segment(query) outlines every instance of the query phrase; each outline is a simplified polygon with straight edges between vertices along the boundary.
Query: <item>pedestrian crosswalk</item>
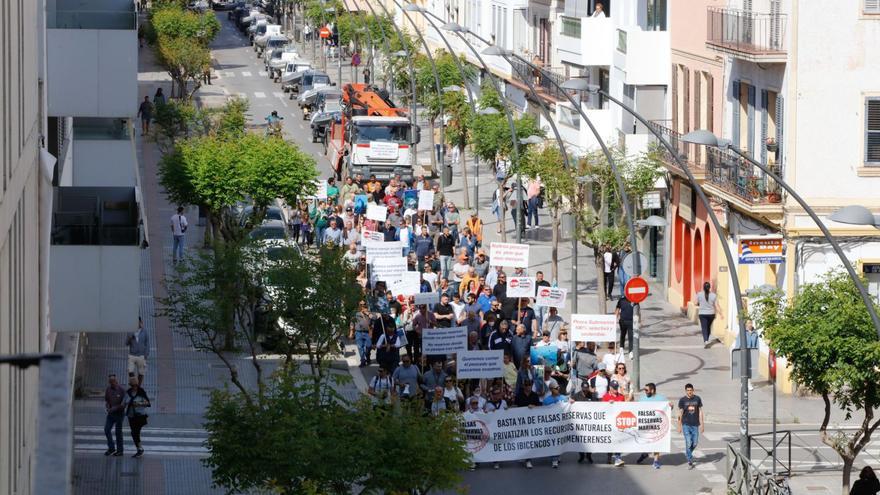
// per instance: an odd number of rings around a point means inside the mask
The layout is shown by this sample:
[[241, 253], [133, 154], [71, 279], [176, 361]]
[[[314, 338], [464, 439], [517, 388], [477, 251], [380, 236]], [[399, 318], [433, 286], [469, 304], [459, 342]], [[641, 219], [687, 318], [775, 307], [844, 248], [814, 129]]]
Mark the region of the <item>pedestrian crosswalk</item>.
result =
[[[207, 438], [207, 432], [203, 429], [154, 428], [148, 425], [141, 431], [142, 445], [147, 455], [170, 455], [203, 457], [210, 453], [205, 445]], [[74, 433], [74, 450], [79, 453], [86, 453], [103, 454], [107, 449], [107, 444], [102, 426], [76, 426]], [[129, 428], [126, 424], [123, 428], [124, 440], [124, 452], [133, 454], [136, 450], [132, 441]]]

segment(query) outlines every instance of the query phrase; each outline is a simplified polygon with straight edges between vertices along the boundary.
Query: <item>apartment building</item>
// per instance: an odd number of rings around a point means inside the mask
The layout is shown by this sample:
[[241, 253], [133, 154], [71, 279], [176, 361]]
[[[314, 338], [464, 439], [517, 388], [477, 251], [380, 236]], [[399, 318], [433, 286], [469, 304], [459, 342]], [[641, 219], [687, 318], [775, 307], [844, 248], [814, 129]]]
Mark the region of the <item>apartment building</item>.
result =
[[[41, 2], [17, 0], [0, 3], [0, 355], [43, 352], [48, 348], [46, 310], [47, 253], [43, 248], [48, 238], [45, 231], [47, 212], [40, 199], [51, 187], [40, 161], [41, 139], [45, 131], [45, 122], [42, 80], [45, 76], [42, 53], [44, 46], [42, 25], [44, 21]], [[0, 363], [0, 493], [15, 495], [32, 494], [36, 471], [37, 420], [39, 392], [39, 366], [23, 369]]]

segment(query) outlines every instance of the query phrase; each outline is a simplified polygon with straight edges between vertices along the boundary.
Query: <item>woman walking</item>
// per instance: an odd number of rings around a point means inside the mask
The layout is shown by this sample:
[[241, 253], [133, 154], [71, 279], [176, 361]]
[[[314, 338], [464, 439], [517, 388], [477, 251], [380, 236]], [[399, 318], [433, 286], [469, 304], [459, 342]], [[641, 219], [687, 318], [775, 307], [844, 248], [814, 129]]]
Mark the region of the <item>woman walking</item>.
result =
[[717, 301], [717, 297], [716, 293], [711, 291], [711, 284], [708, 282], [704, 282], [702, 291], [696, 294], [696, 299], [698, 307], [698, 314], [704, 342], [704, 348], [708, 348], [710, 345], [711, 326], [716, 316], [720, 311]]
[[139, 458], [143, 456], [144, 452], [141, 443], [141, 430], [147, 423], [147, 414], [145, 409], [150, 406], [150, 402], [145, 390], [138, 385], [137, 378], [132, 377], [129, 381], [130, 387], [126, 392], [126, 404], [125, 413], [128, 419], [132, 438], [137, 450], [132, 457]]

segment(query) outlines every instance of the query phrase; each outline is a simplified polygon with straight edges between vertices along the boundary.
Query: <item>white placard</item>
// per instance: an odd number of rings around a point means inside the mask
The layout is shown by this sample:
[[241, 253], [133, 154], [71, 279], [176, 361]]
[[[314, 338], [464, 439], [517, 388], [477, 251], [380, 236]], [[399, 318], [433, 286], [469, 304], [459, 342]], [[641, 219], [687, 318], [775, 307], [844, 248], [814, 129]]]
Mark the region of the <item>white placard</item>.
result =
[[372, 245], [382, 245], [386, 244], [384, 239], [384, 235], [382, 232], [374, 231], [364, 229], [361, 235], [361, 243], [364, 247]]
[[402, 255], [402, 247], [400, 243], [395, 241], [396, 242], [388, 242], [378, 243], [372, 242], [365, 244], [366, 250], [366, 263], [372, 263], [374, 259], [385, 258], [400, 258]]
[[490, 245], [490, 266], [520, 267], [525, 268], [529, 266], [529, 245], [527, 244], [492, 242]]
[[314, 183], [316, 188], [314, 196], [308, 196], [307, 199], [311, 199], [326, 200], [328, 196], [327, 195], [328, 185], [326, 180], [315, 180]]
[[435, 291], [431, 291], [433, 292], [415, 294], [414, 301], [414, 305], [438, 304], [439, 302], [440, 294]]
[[507, 297], [534, 297], [535, 293], [535, 279], [531, 277], [508, 277], [507, 288], [506, 293]]
[[433, 209], [433, 205], [434, 193], [432, 190], [420, 190], [418, 196], [418, 210], [423, 211], [429, 211]]
[[669, 452], [671, 447], [672, 413], [668, 401], [644, 402], [565, 402], [561, 404], [532, 408], [514, 408], [488, 413], [465, 413], [463, 417], [467, 448], [472, 455], [474, 462], [499, 462], [555, 456], [568, 452], [610, 453]]
[[557, 308], [564, 307], [567, 296], [567, 289], [540, 286], [537, 291], [536, 300], [535, 305], [540, 306], [553, 307]]
[[570, 329], [571, 340], [577, 342], [611, 342], [616, 341], [616, 334], [617, 326], [616, 315], [601, 315], [579, 314], [571, 314]]
[[388, 159], [397, 160], [399, 152], [399, 147], [398, 143], [394, 143], [378, 141], [371, 141], [368, 156], [375, 159]]
[[438, 328], [424, 329], [422, 334], [423, 355], [434, 355], [455, 353], [462, 352], [467, 350], [467, 327], [452, 327], [450, 328]]
[[388, 207], [374, 204], [368, 204], [367, 207], [366, 218], [372, 220], [380, 222], [384, 222], [387, 217], [387, 208]]
[[504, 377], [503, 350], [478, 350], [476, 351], [466, 351], [458, 353], [456, 362], [457, 368], [457, 378], [462, 379], [487, 378]]
[[403, 295], [404, 296], [410, 296], [420, 293], [421, 275], [418, 271], [406, 271], [403, 274], [401, 279], [390, 283], [389, 288], [395, 296]]
[[403, 279], [404, 272], [407, 272], [407, 261], [405, 257], [397, 258], [378, 258], [373, 261], [372, 265], [372, 274], [379, 280], [388, 283]]

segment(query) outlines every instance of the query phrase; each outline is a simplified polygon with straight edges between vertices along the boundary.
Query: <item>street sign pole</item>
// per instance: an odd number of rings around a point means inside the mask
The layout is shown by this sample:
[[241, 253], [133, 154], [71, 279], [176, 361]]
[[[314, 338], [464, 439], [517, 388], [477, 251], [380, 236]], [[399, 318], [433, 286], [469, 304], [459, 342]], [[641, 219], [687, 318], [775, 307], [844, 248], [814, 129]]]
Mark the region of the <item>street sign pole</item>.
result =
[[[633, 305], [633, 328], [632, 345], [633, 349], [632, 364], [632, 378], [636, 390], [641, 389], [640, 378], [640, 304], [648, 297], [649, 290], [647, 282], [638, 275], [639, 270], [634, 270], [637, 274], [627, 282], [624, 288], [624, 295]], [[637, 267], [640, 260], [635, 260]]]

